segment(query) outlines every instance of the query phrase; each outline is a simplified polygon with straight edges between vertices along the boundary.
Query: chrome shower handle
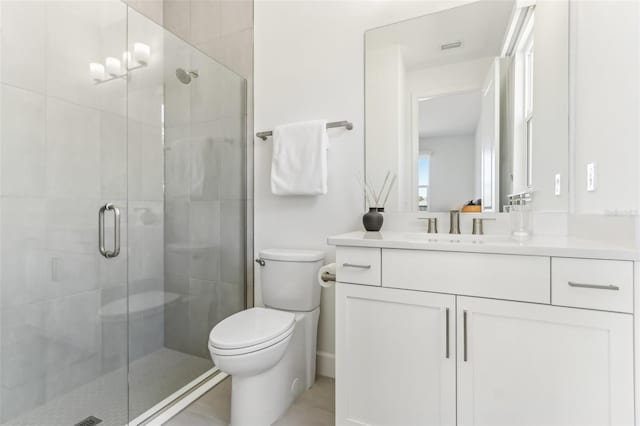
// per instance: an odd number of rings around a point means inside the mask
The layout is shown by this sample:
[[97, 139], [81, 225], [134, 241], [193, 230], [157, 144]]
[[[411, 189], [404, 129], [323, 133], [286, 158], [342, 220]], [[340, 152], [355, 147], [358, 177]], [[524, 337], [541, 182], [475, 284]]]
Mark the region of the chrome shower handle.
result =
[[110, 203], [110, 210], [113, 210], [114, 214], [114, 249], [111, 253], [111, 257], [117, 257], [120, 252], [120, 210], [114, 205]]
[[99, 251], [102, 256], [106, 258], [108, 257], [108, 252], [105, 247], [104, 242], [104, 217], [107, 205], [105, 205], [101, 207], [100, 206], [98, 218], [99, 217], [98, 229], [99, 233]]
[[[118, 256], [120, 252], [120, 210], [111, 203], [107, 203], [99, 209], [99, 221], [98, 225], [99, 231], [99, 250], [101, 255], [106, 258], [112, 258]], [[107, 250], [105, 246], [105, 211], [114, 211], [114, 247], [113, 251]]]

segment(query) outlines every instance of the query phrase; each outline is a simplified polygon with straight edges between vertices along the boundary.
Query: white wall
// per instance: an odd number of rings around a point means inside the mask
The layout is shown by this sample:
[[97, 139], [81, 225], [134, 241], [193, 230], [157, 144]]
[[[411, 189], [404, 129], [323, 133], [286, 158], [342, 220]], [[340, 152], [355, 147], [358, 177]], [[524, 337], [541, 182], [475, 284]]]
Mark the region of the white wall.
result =
[[475, 187], [474, 183], [477, 179], [475, 171], [475, 140], [474, 135], [462, 135], [458, 136], [448, 136], [420, 139], [420, 153], [428, 152], [430, 156], [430, 210], [436, 212], [445, 212], [451, 209], [458, 208], [466, 202], [474, 198]]
[[[578, 214], [601, 214], [608, 211], [621, 210], [631, 213], [639, 208], [640, 176], [638, 172], [640, 153], [638, 148], [640, 132], [638, 127], [640, 112], [638, 99], [640, 87], [638, 77], [640, 72], [638, 52], [640, 48], [638, 25], [640, 7], [638, 2], [622, 1], [591, 1], [587, 2], [572, 2], [571, 17], [572, 61], [571, 65], [574, 93], [572, 107], [575, 122], [573, 134], [575, 170], [574, 212]], [[597, 177], [596, 192], [586, 192], [586, 165], [591, 162], [596, 162]]]
[[[568, 99], [569, 95], [568, 66], [569, 49], [568, 38], [569, 9], [567, 1], [541, 1], [536, 4], [534, 32], [534, 63], [533, 130], [534, 134], [533, 153], [533, 187], [535, 191], [533, 199], [535, 209], [544, 212], [567, 212], [569, 200], [568, 192], [569, 166]], [[555, 174], [561, 174], [561, 196], [554, 195]]]
[[[319, 197], [274, 197], [269, 189], [271, 142], [255, 141], [255, 251], [269, 247], [321, 248], [327, 250], [327, 261], [334, 260], [334, 249], [326, 246], [326, 237], [333, 234], [360, 229], [363, 206], [363, 196], [354, 175], [362, 175], [364, 168], [364, 30], [462, 4], [469, 1], [378, 1], [374, 2], [346, 0], [338, 2], [312, 1], [256, 1], [255, 6], [255, 127], [257, 131], [272, 129], [274, 125], [291, 121], [321, 118], [352, 121], [355, 129], [350, 132], [340, 129], [330, 130], [329, 177], [329, 194]], [[324, 289], [318, 350], [331, 355], [334, 351], [334, 292]], [[331, 375], [331, 356], [320, 358], [319, 372]], [[256, 304], [261, 304], [259, 267], [256, 271]]]

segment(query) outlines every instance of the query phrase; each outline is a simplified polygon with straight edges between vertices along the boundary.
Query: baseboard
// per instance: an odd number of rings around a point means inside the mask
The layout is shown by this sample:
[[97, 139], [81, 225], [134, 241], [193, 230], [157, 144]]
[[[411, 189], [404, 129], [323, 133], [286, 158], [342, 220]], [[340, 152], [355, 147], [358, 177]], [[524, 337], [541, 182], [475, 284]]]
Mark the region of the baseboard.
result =
[[325, 376], [326, 377], [335, 378], [335, 354], [321, 351], [318, 351], [317, 354], [316, 369], [317, 375]]

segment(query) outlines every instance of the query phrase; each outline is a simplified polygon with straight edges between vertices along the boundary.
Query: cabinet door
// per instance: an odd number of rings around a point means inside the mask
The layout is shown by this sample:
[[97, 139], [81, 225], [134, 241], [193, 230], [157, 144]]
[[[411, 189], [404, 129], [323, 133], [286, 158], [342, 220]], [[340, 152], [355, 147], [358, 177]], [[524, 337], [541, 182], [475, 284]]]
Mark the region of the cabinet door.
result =
[[580, 425], [632, 425], [634, 420], [633, 403], [633, 334], [632, 315], [475, 298], [459, 297], [457, 301], [458, 339], [458, 424], [462, 426], [471, 425], [511, 426], [524, 425]]
[[448, 295], [371, 287], [338, 283], [336, 297], [336, 425], [455, 425], [455, 297]]

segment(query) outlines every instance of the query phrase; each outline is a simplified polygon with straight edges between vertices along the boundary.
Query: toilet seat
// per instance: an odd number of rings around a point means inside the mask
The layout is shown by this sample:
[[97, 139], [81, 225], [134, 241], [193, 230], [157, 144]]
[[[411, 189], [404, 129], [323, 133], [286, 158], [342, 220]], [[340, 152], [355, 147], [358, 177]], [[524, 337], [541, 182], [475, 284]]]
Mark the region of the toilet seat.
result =
[[237, 313], [227, 318], [214, 327], [209, 336], [209, 347], [212, 353], [222, 356], [240, 355], [258, 351], [274, 345], [289, 337], [293, 333], [295, 326], [295, 317], [293, 313], [271, 309], [259, 308], [252, 308]]

